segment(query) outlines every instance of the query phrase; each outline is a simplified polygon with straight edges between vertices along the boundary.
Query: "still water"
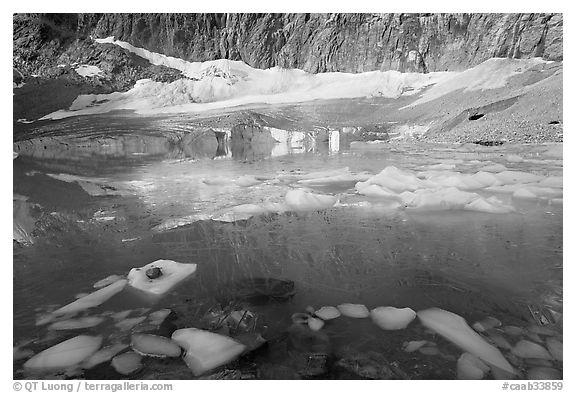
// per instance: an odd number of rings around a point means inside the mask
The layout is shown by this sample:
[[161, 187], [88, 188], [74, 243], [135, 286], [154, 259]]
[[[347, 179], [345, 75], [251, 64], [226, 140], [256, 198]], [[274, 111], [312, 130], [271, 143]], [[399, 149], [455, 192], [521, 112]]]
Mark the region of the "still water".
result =
[[[418, 143], [350, 143], [343, 131], [318, 139], [306, 133], [287, 133], [281, 143], [240, 147], [218, 142], [211, 132], [192, 138], [185, 133], [192, 130], [185, 117], [150, 119], [110, 115], [48, 123], [35, 129], [43, 141], [15, 143], [14, 177], [15, 219], [29, 232], [24, 245], [14, 243], [14, 343], [37, 352], [79, 334], [103, 335], [105, 345], [130, 342], [130, 331], [118, 329], [110, 318], [97, 327], [73, 331], [54, 331], [36, 323], [43, 315], [75, 300], [76, 295], [94, 291], [93, 283], [112, 274], [123, 275], [160, 258], [199, 265], [195, 274], [164, 296], [153, 300], [125, 291], [82, 315], [109, 315], [129, 309], [132, 317], [169, 307], [175, 314], [166, 328], [206, 327], [206, 314], [232, 306], [249, 311], [258, 319], [252, 329], [267, 339], [267, 345], [214, 372], [218, 375], [265, 379], [322, 378], [384, 378], [455, 379], [456, 361], [463, 350], [414, 321], [405, 329], [385, 332], [368, 319], [339, 318], [328, 322], [316, 336], [296, 330], [291, 316], [311, 308], [347, 303], [364, 304], [369, 309], [381, 306], [409, 307], [416, 311], [436, 306], [460, 315], [470, 324], [491, 315], [505, 326], [546, 326], [562, 341], [562, 185], [553, 189], [546, 198], [515, 198], [512, 193], [483, 188], [476, 192], [484, 197], [496, 196], [515, 210], [500, 214], [449, 209], [413, 210], [394, 207], [389, 201], [357, 194], [355, 184], [391, 166], [425, 176], [426, 171], [450, 168], [450, 173], [471, 174], [489, 166], [557, 179], [562, 177], [561, 145], [508, 145], [487, 147], [472, 145], [437, 145]], [[215, 220], [235, 205], [281, 203], [288, 191], [301, 188], [310, 192], [338, 196], [338, 204], [320, 211], [289, 211], [260, 214], [238, 220]], [[195, 378], [182, 360], [146, 358], [140, 371], [125, 377], [106, 364], [87, 370], [62, 370], [43, 375], [47, 378]], [[283, 282], [254, 280], [259, 278], [294, 282], [289, 291], [253, 301], [238, 293], [265, 291], [259, 286]], [[318, 372], [302, 353], [322, 353], [330, 360]], [[402, 343], [427, 339], [432, 350], [405, 352]], [[511, 362], [523, 373], [535, 364], [516, 357]], [[14, 378], [27, 377], [22, 360], [14, 363]], [[354, 373], [353, 361], [362, 364], [366, 370]], [[387, 362], [391, 374], [374, 367]], [[543, 364], [561, 371], [562, 362]], [[512, 346], [520, 336], [504, 335]], [[534, 342], [546, 340], [523, 330]], [[238, 179], [248, 176], [254, 183], [241, 184]]]

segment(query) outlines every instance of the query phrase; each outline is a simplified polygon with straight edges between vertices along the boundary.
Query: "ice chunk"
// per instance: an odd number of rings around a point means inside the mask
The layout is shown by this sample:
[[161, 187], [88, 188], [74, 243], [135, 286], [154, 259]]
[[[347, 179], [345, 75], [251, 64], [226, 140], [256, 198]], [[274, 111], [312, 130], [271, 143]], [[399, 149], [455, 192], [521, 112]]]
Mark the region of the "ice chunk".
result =
[[233, 180], [229, 178], [221, 176], [214, 176], [216, 177], [206, 178], [202, 179], [203, 183], [208, 184], [206, 185], [217, 186], [228, 185], [233, 184]]
[[550, 176], [545, 178], [539, 182], [539, 185], [545, 187], [559, 188], [563, 188], [563, 177], [561, 176]]
[[65, 341], [47, 349], [41, 352], [30, 359], [24, 364], [24, 368], [32, 370], [40, 370], [61, 369], [73, 366], [78, 364], [92, 355], [99, 349], [102, 343], [102, 337], [96, 336], [92, 336], [80, 335]]
[[111, 318], [115, 321], [117, 322], [125, 319], [131, 314], [132, 310], [125, 310], [123, 311], [122, 311], [111, 314]]
[[515, 190], [512, 196], [515, 198], [532, 199], [536, 199], [539, 197], [529, 190], [525, 188], [521, 188], [516, 190]]
[[393, 307], [378, 307], [370, 311], [370, 315], [373, 322], [381, 328], [385, 330], [397, 330], [406, 328], [410, 322], [416, 318], [416, 314], [411, 308], [403, 308], [401, 309]]
[[555, 360], [562, 362], [563, 360], [563, 343], [560, 341], [556, 339], [550, 337], [546, 339], [546, 345], [548, 349], [549, 352]]
[[490, 164], [492, 165], [487, 165], [483, 167], [480, 168], [481, 171], [488, 172], [500, 172], [507, 171], [508, 169], [505, 165], [499, 164]]
[[250, 175], [244, 175], [235, 180], [235, 183], [239, 186], [244, 187], [248, 187], [262, 183], [261, 182], [261, 181]]
[[424, 340], [421, 340], [417, 341], [403, 342], [403, 350], [406, 352], [410, 353], [418, 350], [422, 347], [428, 343], [428, 341]]
[[420, 179], [414, 174], [410, 172], [401, 170], [393, 166], [388, 166], [378, 174], [363, 182], [358, 182], [355, 187], [360, 194], [364, 188], [374, 184], [396, 193], [400, 193], [406, 191], [414, 191], [420, 188], [426, 187], [429, 184]]
[[132, 374], [137, 371], [142, 367], [142, 357], [138, 354], [134, 352], [127, 352], [120, 355], [115, 356], [112, 360], [111, 364], [114, 369], [119, 373], [123, 375], [128, 375]]
[[480, 335], [470, 328], [463, 318], [453, 313], [437, 308], [432, 308], [427, 310], [419, 311], [417, 314], [423, 325], [434, 331], [460, 347], [466, 351], [476, 356], [488, 364], [506, 372], [515, 375], [515, 371], [498, 349], [485, 341]]
[[522, 358], [527, 358], [544, 359], [549, 360], [553, 358], [546, 349], [540, 345], [526, 340], [521, 340], [512, 348], [511, 352], [515, 355]]
[[338, 309], [342, 315], [353, 318], [366, 318], [370, 316], [370, 313], [366, 306], [362, 304], [342, 304], [337, 306]]
[[491, 316], [486, 318], [481, 321], [475, 322], [472, 326], [476, 331], [481, 332], [485, 332], [493, 328], [501, 326], [502, 324], [499, 320]]
[[107, 277], [94, 283], [93, 287], [97, 289], [107, 286], [113, 283], [122, 279], [122, 276], [116, 275], [111, 275]]
[[513, 154], [510, 154], [505, 157], [506, 161], [516, 163], [524, 161], [524, 160], [521, 156]]
[[324, 320], [329, 320], [337, 318], [341, 316], [341, 314], [337, 307], [330, 306], [324, 306], [315, 312], [315, 315], [320, 318]]
[[472, 353], [464, 352], [460, 357], [457, 362], [457, 378], [461, 380], [478, 380], [483, 379], [484, 375], [491, 369], [477, 357], [471, 354]]
[[146, 319], [146, 316], [139, 316], [141, 317], [137, 317], [124, 319], [116, 323], [115, 326], [122, 331], [127, 331], [131, 329], [142, 322]]
[[[197, 265], [180, 263], [170, 260], [158, 260], [139, 268], [132, 268], [128, 275], [128, 284], [132, 287], [150, 294], [157, 295], [162, 295], [166, 293], [181, 281], [185, 279], [196, 271]], [[160, 269], [161, 275], [156, 278], [148, 278], [147, 272], [155, 268]]]
[[133, 334], [131, 337], [131, 346], [134, 351], [144, 356], [161, 357], [178, 357], [181, 353], [181, 349], [175, 342], [168, 338], [160, 336], [148, 334]]
[[54, 315], [62, 315], [82, 311], [90, 308], [97, 307], [118, 293], [122, 291], [127, 283], [127, 280], [122, 279], [113, 283], [75, 301], [53, 312]]
[[88, 328], [96, 326], [103, 322], [104, 318], [98, 317], [86, 317], [75, 319], [73, 319], [56, 322], [49, 326], [48, 329], [53, 330], [70, 330]]
[[151, 324], [157, 326], [161, 325], [168, 316], [172, 311], [169, 309], [163, 309], [150, 313], [148, 317], [150, 325]]
[[493, 196], [487, 199], [479, 198], [467, 204], [463, 209], [471, 211], [476, 211], [490, 213], [509, 213], [514, 211], [513, 207], [505, 204]]
[[14, 362], [29, 358], [30, 357], [34, 355], [34, 351], [33, 351], [29, 349], [22, 349], [19, 347], [14, 347], [13, 350], [13, 360]]
[[505, 184], [533, 183], [538, 182], [544, 179], [543, 176], [530, 173], [526, 172], [516, 171], [503, 171], [495, 175], [498, 180]]
[[90, 369], [98, 365], [109, 361], [117, 354], [129, 346], [125, 344], [113, 344], [115, 345], [105, 347], [99, 350], [88, 358], [82, 363], [82, 368]]
[[338, 200], [337, 196], [310, 193], [301, 189], [289, 190], [285, 197], [286, 206], [291, 210], [300, 211], [311, 211], [327, 209], [334, 206]]
[[94, 65], [83, 65], [76, 66], [75, 70], [78, 74], [84, 77], [88, 77], [101, 76], [102, 74], [102, 70], [98, 67]]
[[314, 331], [316, 331], [320, 330], [324, 326], [324, 322], [322, 319], [310, 317], [309, 319], [308, 317], [307, 323], [310, 329]]
[[228, 363], [240, 355], [246, 348], [246, 346], [228, 337], [202, 330], [193, 328], [177, 329], [172, 335], [172, 339], [186, 351], [184, 359], [188, 367], [191, 369], [196, 377], [212, 369]]
[[372, 184], [362, 188], [358, 193], [369, 197], [377, 197], [386, 198], [394, 200], [400, 200], [399, 195], [385, 188], [375, 184]]

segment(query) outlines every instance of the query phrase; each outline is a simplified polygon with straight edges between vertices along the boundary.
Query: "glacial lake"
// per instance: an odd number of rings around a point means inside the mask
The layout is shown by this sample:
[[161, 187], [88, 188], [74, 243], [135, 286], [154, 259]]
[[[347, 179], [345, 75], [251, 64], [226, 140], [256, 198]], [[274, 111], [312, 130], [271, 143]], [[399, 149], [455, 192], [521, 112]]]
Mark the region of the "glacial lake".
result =
[[[276, 379], [315, 378], [334, 379], [386, 374], [369, 368], [386, 358], [395, 372], [387, 377], [423, 379], [456, 379], [456, 362], [463, 351], [449, 341], [425, 328], [416, 317], [404, 330], [383, 330], [368, 318], [356, 319], [343, 316], [327, 322], [316, 335], [294, 331], [292, 314], [345, 303], [364, 304], [369, 310], [380, 306], [409, 307], [415, 311], [436, 307], [461, 315], [470, 325], [491, 316], [503, 323], [494, 329], [513, 346], [521, 337], [544, 344], [548, 333], [562, 341], [563, 255], [562, 144], [482, 146], [471, 144], [382, 143], [350, 142], [342, 128], [322, 139], [303, 133], [285, 133], [280, 143], [238, 147], [207, 134], [191, 141], [165, 137], [174, 130], [191, 131], [186, 117], [150, 118], [111, 114], [26, 125], [41, 135], [45, 142], [16, 142], [14, 151], [20, 155], [13, 161], [15, 217], [24, 222], [36, 221], [30, 244], [13, 246], [14, 344], [38, 352], [79, 334], [103, 335], [104, 345], [130, 342], [130, 330], [119, 329], [113, 314], [131, 309], [130, 318], [167, 308], [175, 314], [165, 328], [206, 327], [206, 314], [232, 306], [250, 312], [256, 320], [251, 332], [259, 332], [268, 343], [254, 352], [205, 375], [224, 371], [247, 378]], [[531, 180], [465, 189], [485, 201], [495, 197], [509, 212], [490, 212], [457, 208], [443, 200], [428, 208], [407, 208], [396, 199], [361, 194], [355, 185], [391, 167], [422, 180], [441, 181], [446, 190], [462, 176], [483, 172], [504, 178], [501, 172], [510, 171], [536, 175]], [[53, 330], [37, 321], [56, 309], [74, 301], [77, 295], [94, 292], [93, 283], [111, 275], [126, 276], [130, 270], [160, 259], [197, 264], [197, 271], [163, 296], [150, 298], [125, 290], [99, 306], [84, 311], [77, 316], [102, 316], [104, 321], [95, 327], [78, 330]], [[126, 378], [106, 364], [85, 371], [61, 370], [45, 374], [42, 378], [141, 379], [194, 379], [182, 359], [145, 358], [142, 369]], [[337, 197], [337, 203], [322, 210], [286, 208], [250, 214], [230, 214], [232, 208], [245, 205], [280, 206], [291, 189]], [[429, 342], [427, 351], [405, 352], [403, 343], [421, 340]], [[510, 362], [523, 373], [538, 363], [512, 356]], [[368, 370], [361, 376], [350, 371], [350, 359], [361, 359]], [[328, 359], [316, 372], [308, 354], [320, 354]], [[14, 378], [28, 377], [22, 360], [14, 363]], [[552, 331], [540, 336], [529, 329], [535, 325]], [[522, 335], [508, 334], [507, 326], [522, 327]], [[257, 301], [238, 295], [252, 291], [261, 295]], [[562, 371], [562, 363], [555, 360], [546, 365]], [[293, 282], [284, 294], [281, 284]]]

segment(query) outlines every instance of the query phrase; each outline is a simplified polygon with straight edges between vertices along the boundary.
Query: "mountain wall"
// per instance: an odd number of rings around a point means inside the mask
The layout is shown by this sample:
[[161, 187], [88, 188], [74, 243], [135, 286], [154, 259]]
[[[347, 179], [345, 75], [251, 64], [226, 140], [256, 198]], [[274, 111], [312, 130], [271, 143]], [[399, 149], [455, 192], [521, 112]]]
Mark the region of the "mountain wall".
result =
[[190, 61], [203, 61], [224, 58], [243, 61], [256, 68], [267, 68], [277, 66], [302, 69], [313, 73], [334, 71], [347, 72], [360, 72], [376, 70], [389, 70], [425, 72], [464, 69], [482, 62], [491, 57], [541, 57], [552, 60], [563, 60], [563, 14], [239, 14], [14, 14], [14, 66], [19, 69], [34, 69], [51, 62], [57, 62], [64, 53], [70, 54], [69, 46], [77, 46], [91, 36], [100, 38], [111, 36], [139, 47]]

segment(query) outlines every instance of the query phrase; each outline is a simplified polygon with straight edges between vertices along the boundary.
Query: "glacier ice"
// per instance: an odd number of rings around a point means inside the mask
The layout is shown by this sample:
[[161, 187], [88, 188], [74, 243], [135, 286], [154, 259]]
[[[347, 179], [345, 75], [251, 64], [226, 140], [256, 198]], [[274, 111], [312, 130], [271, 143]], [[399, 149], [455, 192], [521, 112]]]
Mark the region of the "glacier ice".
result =
[[[163, 295], [173, 288], [177, 284], [191, 275], [196, 271], [197, 265], [181, 263], [170, 260], [157, 260], [146, 265], [140, 268], [135, 268], [131, 269], [127, 277], [129, 286], [144, 292], [155, 295]], [[160, 268], [161, 274], [159, 277], [152, 279], [147, 276], [147, 271], [154, 268]]]

